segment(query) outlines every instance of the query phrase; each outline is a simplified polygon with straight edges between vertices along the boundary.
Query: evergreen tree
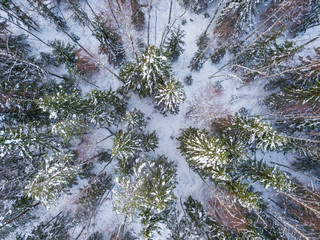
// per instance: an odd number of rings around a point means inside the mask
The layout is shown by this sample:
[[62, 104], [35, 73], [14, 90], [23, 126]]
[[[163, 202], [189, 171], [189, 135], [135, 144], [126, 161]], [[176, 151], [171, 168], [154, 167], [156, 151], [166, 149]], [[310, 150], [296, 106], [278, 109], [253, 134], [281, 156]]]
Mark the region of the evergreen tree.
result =
[[52, 95], [47, 95], [41, 98], [36, 101], [39, 107], [45, 111], [50, 112], [50, 118], [55, 119], [73, 119], [74, 117], [78, 117], [84, 114], [86, 109], [85, 101], [82, 99], [81, 94], [79, 90], [75, 89], [70, 93], [65, 92], [62, 88], [62, 86], [59, 86], [59, 90]]
[[107, 23], [100, 16], [96, 16], [94, 20], [92, 22], [93, 30], [93, 34], [97, 39], [100, 43], [100, 50], [104, 53], [108, 55], [109, 62], [113, 64], [115, 66], [119, 66], [123, 63], [125, 56], [125, 52], [122, 41], [121, 36], [116, 33], [116, 31], [109, 26], [107, 26]]
[[123, 130], [119, 130], [118, 133], [117, 131], [113, 140], [113, 146], [112, 150], [111, 157], [116, 157], [119, 159], [123, 160], [123, 161], [133, 157], [134, 156], [142, 149], [141, 139], [130, 132], [124, 132]]
[[206, 174], [213, 179], [222, 180], [228, 180], [229, 178], [226, 174], [225, 166], [229, 161], [227, 152], [224, 146], [220, 142], [219, 138], [212, 138], [209, 133], [204, 130], [200, 131], [194, 128], [190, 127], [182, 131], [182, 135], [178, 139], [180, 143], [179, 148], [182, 154], [186, 156], [188, 162], [193, 169], [202, 171]]
[[173, 114], [177, 114], [179, 111], [179, 106], [185, 99], [185, 94], [183, 90], [183, 87], [181, 83], [173, 79], [166, 81], [163, 85], [159, 85], [156, 93], [154, 98], [156, 103], [157, 108], [158, 108], [164, 113], [168, 112], [168, 111]]
[[24, 235], [17, 236], [17, 239], [22, 240], [29, 240], [50, 239], [55, 240], [66, 239], [70, 238], [69, 230], [72, 226], [72, 218], [67, 215], [63, 215], [61, 211], [60, 213], [48, 221], [46, 222], [42, 222], [36, 227], [32, 230], [31, 234], [26, 236]]
[[137, 93], [142, 97], [151, 96], [154, 94], [157, 89], [158, 85], [163, 84], [170, 79], [171, 73], [171, 66], [169, 61], [162, 50], [150, 45], [146, 49], [138, 59], [137, 64], [127, 63], [120, 71], [120, 78], [123, 83], [125, 88], [130, 89]]
[[95, 124], [99, 124], [101, 126], [105, 124], [110, 125], [115, 123], [123, 113], [124, 108], [125, 110], [125, 105], [117, 95], [114, 91], [110, 90], [108, 91], [94, 90], [87, 94], [86, 99], [85, 106], [86, 104], [89, 111], [88, 117], [89, 121]]
[[54, 65], [57, 66], [61, 64], [65, 64], [69, 72], [72, 72], [72, 70], [77, 62], [77, 58], [75, 53], [76, 49], [76, 47], [68, 42], [67, 44], [60, 40], [56, 40], [51, 42], [50, 41], [50, 46], [53, 48], [52, 53], [53, 57]]
[[262, 160], [258, 161], [249, 161], [244, 164], [243, 168], [243, 173], [249, 177], [254, 181], [259, 181], [266, 189], [270, 186], [272, 186], [276, 191], [280, 192], [285, 191], [289, 191], [292, 189], [292, 185], [288, 176], [284, 172], [280, 171], [275, 167], [277, 166], [271, 167], [269, 166]]
[[[286, 137], [279, 134], [267, 124], [262, 122], [262, 120], [258, 117], [254, 117], [250, 118], [247, 116], [241, 116], [237, 115], [235, 121], [232, 125], [230, 130], [236, 132], [241, 139], [241, 141], [246, 143], [246, 145], [253, 149], [260, 149], [265, 152], [267, 151], [271, 151], [279, 149], [285, 145], [287, 141]], [[228, 135], [228, 129], [227, 132]]]
[[171, 31], [171, 35], [170, 36], [167, 40], [164, 46], [165, 49], [168, 53], [169, 58], [173, 61], [177, 60], [179, 56], [183, 53], [184, 50], [182, 46], [185, 45], [184, 41], [181, 39], [183, 39], [185, 35], [184, 31], [180, 29], [180, 27], [177, 28]]
[[142, 227], [141, 233], [144, 238], [151, 238], [154, 230], [158, 229], [157, 223], [163, 219], [162, 215], [169, 209], [169, 205], [175, 198], [173, 193], [176, 183], [176, 167], [173, 163], [168, 161], [164, 156], [161, 156], [156, 159], [141, 159], [134, 168], [133, 175], [129, 176], [122, 175], [116, 180], [117, 188], [115, 191], [115, 198], [114, 205], [117, 211], [131, 217], [135, 215], [139, 217]]
[[209, 47], [209, 42], [210, 40], [207, 33], [206, 32], [203, 34], [201, 34], [197, 41], [198, 50], [196, 52], [193, 58], [191, 59], [190, 63], [191, 71], [195, 70], [198, 71], [202, 68], [204, 63], [207, 61], [208, 57], [206, 53], [207, 49], [208, 45]]
[[0, 148], [1, 152], [0, 154], [1, 158], [8, 157], [17, 154], [25, 158], [29, 157], [31, 158], [40, 151], [44, 149], [49, 149], [56, 150], [59, 143], [52, 141], [53, 137], [49, 134], [46, 128], [36, 123], [29, 123], [29, 124], [13, 126], [8, 126], [0, 131]]
[[141, 130], [147, 125], [147, 123], [143, 113], [135, 108], [128, 112], [126, 113], [124, 119], [126, 123], [127, 128], [130, 130], [138, 129]]
[[61, 153], [55, 153], [46, 158], [44, 163], [41, 169], [36, 173], [34, 175], [25, 189], [25, 194], [29, 197], [34, 198], [40, 201], [46, 208], [50, 207], [51, 203], [59, 197], [60, 193], [66, 185], [70, 184], [79, 170], [79, 167], [73, 164], [74, 154], [68, 153], [67, 154]]

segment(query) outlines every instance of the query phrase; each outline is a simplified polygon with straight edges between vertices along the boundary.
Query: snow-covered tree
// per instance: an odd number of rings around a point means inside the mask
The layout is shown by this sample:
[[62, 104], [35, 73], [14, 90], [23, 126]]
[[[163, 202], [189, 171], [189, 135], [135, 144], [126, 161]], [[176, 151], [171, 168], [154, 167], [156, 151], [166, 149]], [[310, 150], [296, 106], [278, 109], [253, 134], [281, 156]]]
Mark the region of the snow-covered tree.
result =
[[141, 129], [147, 125], [147, 123], [143, 113], [135, 108], [128, 112], [126, 113], [124, 119], [129, 130], [130, 129], [136, 129], [143, 130]]
[[157, 92], [155, 94], [154, 98], [156, 103], [156, 107], [160, 109], [163, 113], [169, 112], [173, 114], [177, 114], [179, 111], [179, 106], [185, 99], [185, 94], [183, 90], [183, 87], [181, 83], [173, 79], [170, 79], [163, 84], [158, 86]]
[[13, 126], [8, 126], [3, 130], [0, 131], [0, 155], [3, 159], [3, 157], [10, 156], [16, 154], [23, 157], [31, 157], [36, 154], [41, 150], [45, 149], [49, 149], [56, 150], [58, 143], [54, 141], [52, 135], [51, 137], [46, 128], [36, 123], [30, 123], [28, 124]]
[[185, 45], [184, 41], [181, 39], [183, 39], [185, 35], [184, 31], [180, 29], [180, 27], [177, 28], [171, 31], [171, 35], [168, 38], [164, 45], [165, 50], [168, 52], [168, 55], [171, 60], [172, 61], [173, 61], [177, 60], [180, 55], [184, 52], [184, 50], [182, 46]]
[[234, 123], [231, 127], [232, 130], [235, 130], [238, 135], [241, 139], [241, 141], [246, 143], [250, 148], [256, 149], [260, 149], [263, 151], [272, 151], [280, 149], [286, 144], [287, 138], [278, 133], [271, 127], [267, 124], [262, 121], [259, 117], [255, 117], [241, 116], [237, 115]]
[[173, 191], [176, 185], [176, 167], [173, 163], [168, 161], [166, 157], [161, 156], [156, 159], [140, 159], [136, 166], [134, 168], [133, 174], [128, 176], [122, 175], [116, 180], [116, 189], [114, 192], [115, 196], [114, 205], [117, 211], [129, 217], [138, 216], [142, 226], [141, 234], [146, 238], [152, 237], [154, 230], [158, 229], [157, 223], [161, 220], [161, 216], [165, 211], [169, 209], [170, 204], [175, 198]]
[[97, 90], [93, 90], [86, 95], [85, 104], [87, 107], [88, 112], [89, 112], [87, 116], [92, 123], [102, 125], [106, 124], [110, 125], [115, 123], [117, 119], [118, 120], [125, 108], [122, 100], [117, 96], [115, 92], [111, 90], [107, 91]]
[[55, 119], [71, 119], [75, 116], [80, 116], [85, 113], [86, 108], [85, 103], [81, 96], [81, 92], [79, 90], [75, 89], [70, 93], [65, 92], [60, 85], [59, 90], [52, 95], [47, 95], [41, 98], [36, 101], [39, 107], [46, 111], [50, 113], [50, 118]]
[[117, 131], [113, 140], [113, 146], [111, 156], [123, 160], [128, 160], [126, 159], [131, 158], [135, 155], [140, 151], [141, 151], [143, 146], [141, 145], [142, 140], [137, 136], [136, 136], [131, 132], [126, 132], [122, 130], [118, 130], [120, 131]]
[[291, 190], [293, 185], [291, 183], [289, 178], [287, 174], [280, 170], [276, 168], [276, 166], [272, 167], [268, 166], [263, 160], [257, 161], [251, 161], [253, 160], [246, 162], [243, 167], [244, 168], [244, 174], [251, 178], [254, 181], [259, 181], [266, 189], [270, 186], [274, 188], [276, 191], [280, 192], [285, 191], [289, 191]]
[[120, 79], [124, 84], [124, 88], [131, 89], [142, 97], [151, 96], [156, 92], [158, 85], [163, 84], [170, 79], [171, 75], [171, 65], [169, 60], [165, 55], [163, 50], [151, 45], [146, 48], [146, 49], [141, 55], [138, 59], [136, 64], [131, 63], [127, 63], [120, 71]]
[[79, 167], [73, 164], [73, 161], [75, 157], [73, 153], [55, 153], [50, 156], [46, 157], [42, 167], [39, 171], [34, 174], [25, 189], [25, 194], [29, 197], [34, 198], [40, 201], [45, 207], [49, 208], [53, 201], [57, 199], [65, 186], [71, 183], [75, 176], [79, 170]]
[[193, 169], [202, 171], [212, 179], [221, 180], [229, 180], [229, 176], [227, 176], [225, 166], [229, 162], [228, 153], [224, 146], [220, 142], [219, 138], [215, 138], [211, 137], [207, 131], [203, 130], [199, 130], [195, 128], [190, 127], [184, 130], [183, 130], [181, 135], [178, 139], [180, 143], [179, 149], [183, 155], [185, 155], [189, 164]]

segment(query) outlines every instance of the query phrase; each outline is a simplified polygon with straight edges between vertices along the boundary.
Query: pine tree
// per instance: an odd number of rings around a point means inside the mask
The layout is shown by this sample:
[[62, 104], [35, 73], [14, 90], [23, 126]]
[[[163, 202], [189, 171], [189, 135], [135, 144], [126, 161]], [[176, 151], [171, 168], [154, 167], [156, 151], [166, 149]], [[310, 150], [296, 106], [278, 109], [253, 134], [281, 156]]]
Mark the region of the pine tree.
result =
[[79, 90], [75, 89], [70, 93], [65, 92], [62, 88], [62, 86], [59, 86], [59, 90], [52, 95], [47, 95], [41, 98], [36, 101], [39, 107], [45, 111], [50, 112], [50, 118], [55, 119], [73, 119], [74, 117], [78, 117], [84, 114], [86, 109], [85, 101], [82, 99], [81, 94]]
[[27, 124], [14, 126], [8, 126], [0, 131], [0, 148], [1, 152], [0, 154], [1, 158], [7, 157], [16, 154], [25, 158], [29, 157], [31, 158], [41, 150], [46, 149], [56, 150], [59, 143], [52, 141], [53, 137], [49, 134], [47, 129], [35, 122]]
[[130, 130], [132, 130], [137, 129], [142, 130], [147, 124], [144, 114], [140, 111], [135, 108], [131, 110], [132, 111], [126, 113], [124, 119], [126, 123], [127, 128]]
[[[174, 219], [173, 224], [168, 225], [168, 228], [171, 229], [171, 234], [170, 239], [178, 240], [179, 239], [184, 239], [188, 240], [195, 239], [204, 239], [208, 240], [215, 239], [235, 239], [236, 235], [231, 232], [230, 230], [225, 227], [221, 226], [213, 219], [206, 213], [201, 203], [190, 196], [189, 196], [185, 202], [183, 203], [184, 207], [184, 212], [187, 214], [178, 219]], [[179, 227], [180, 229], [175, 228]], [[175, 232], [172, 231], [173, 229]]]
[[79, 167], [73, 164], [74, 154], [68, 153], [55, 153], [46, 158], [44, 163], [42, 167], [38, 172], [34, 174], [32, 178], [29, 182], [25, 189], [25, 194], [29, 197], [34, 198], [40, 201], [45, 207], [49, 208], [53, 201], [59, 197], [60, 193], [66, 185], [70, 184], [79, 170]]
[[61, 211], [60, 213], [48, 221], [45, 222], [43, 221], [36, 227], [32, 230], [31, 234], [27, 235], [28, 236], [22, 235], [24, 236], [19, 235], [17, 236], [17, 240], [29, 240], [48, 239], [57, 240], [70, 238], [69, 230], [72, 226], [72, 218], [67, 215], [63, 215]]
[[156, 103], [157, 108], [158, 108], [164, 113], [169, 112], [173, 114], [177, 114], [179, 111], [179, 106], [185, 99], [185, 94], [183, 90], [183, 87], [181, 83], [173, 79], [166, 81], [163, 85], [159, 85], [156, 93], [154, 98]]
[[50, 46], [53, 48], [52, 52], [54, 64], [55, 65], [57, 66], [61, 64], [65, 64], [69, 72], [72, 72], [72, 70], [77, 62], [77, 58], [75, 53], [76, 49], [75, 45], [72, 44], [68, 42], [67, 44], [60, 40], [57, 40], [50, 42]]
[[288, 176], [283, 172], [277, 169], [276, 166], [272, 167], [269, 166], [262, 160], [258, 161], [250, 161], [245, 163], [243, 167], [244, 169], [244, 174], [251, 178], [254, 181], [259, 181], [266, 189], [270, 186], [274, 188], [276, 191], [280, 192], [285, 191], [289, 191], [292, 189], [292, 185]]
[[181, 39], [183, 39], [185, 35], [184, 31], [180, 29], [180, 25], [179, 27], [171, 31], [171, 35], [170, 36], [167, 40], [164, 46], [165, 49], [168, 53], [169, 58], [173, 61], [177, 60], [180, 55], [184, 52], [184, 50], [182, 46], [185, 45], [184, 41]]

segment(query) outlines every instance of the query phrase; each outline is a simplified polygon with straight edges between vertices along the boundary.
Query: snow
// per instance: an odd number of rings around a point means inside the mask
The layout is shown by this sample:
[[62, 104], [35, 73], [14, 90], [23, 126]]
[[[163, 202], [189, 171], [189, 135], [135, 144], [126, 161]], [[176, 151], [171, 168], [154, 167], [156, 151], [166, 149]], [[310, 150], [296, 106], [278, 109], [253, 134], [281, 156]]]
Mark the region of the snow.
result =
[[[178, 1], [173, 1], [172, 22], [176, 22], [176, 27], [185, 19], [187, 24], [181, 25], [181, 29], [185, 31], [185, 44], [183, 53], [173, 65], [174, 77], [182, 82], [185, 77], [191, 74], [193, 79], [193, 85], [184, 87], [186, 101], [180, 105], [180, 112], [176, 115], [169, 114], [165, 116], [153, 108], [154, 104], [150, 98], [141, 99], [135, 94], [131, 93], [128, 106], [128, 110], [135, 108], [142, 111], [149, 120], [146, 129], [149, 133], [155, 130], [159, 139], [159, 147], [153, 155], [165, 155], [177, 164], [177, 176], [178, 184], [175, 190], [175, 195], [183, 202], [190, 195], [204, 202], [207, 197], [208, 189], [198, 175], [191, 170], [187, 162], [177, 149], [179, 145], [177, 138], [181, 134], [181, 130], [191, 126], [203, 128], [207, 126], [186, 117], [190, 105], [195, 95], [201, 95], [204, 88], [210, 84], [221, 83], [222, 89], [222, 95], [217, 99], [229, 113], [233, 114], [244, 106], [250, 114], [254, 115], [264, 113], [268, 111], [266, 106], [262, 105], [262, 101], [269, 94], [264, 90], [265, 80], [255, 81], [245, 85], [228, 70], [222, 71], [211, 79], [212, 74], [217, 72], [221, 66], [225, 65], [230, 59], [231, 55], [227, 54], [219, 64], [214, 65], [208, 60], [199, 72], [190, 72], [189, 63], [197, 49], [196, 42], [201, 33], [205, 30], [210, 18], [205, 18], [203, 14], [196, 15], [178, 5]], [[99, 87], [99, 90], [117, 89], [122, 84], [109, 72], [104, 70], [104, 66], [112, 68], [108, 63], [106, 56], [96, 54], [98, 50], [99, 43], [92, 35], [88, 28], [81, 27], [77, 22], [70, 25], [70, 31], [74, 33], [80, 37], [80, 43], [86, 47], [90, 52], [94, 53], [100, 65], [100, 71], [92, 76], [90, 81]], [[118, 226], [123, 222], [123, 216], [116, 213], [113, 209], [112, 201], [105, 201], [100, 207], [86, 236], [98, 230], [104, 232], [110, 237], [111, 233], [117, 231]], [[150, 43], [156, 45], [160, 43], [162, 33], [166, 30], [170, 0], [154, 1], [150, 25]], [[46, 211], [42, 206], [35, 210], [40, 217], [39, 221], [53, 216], [61, 211], [73, 212], [72, 202], [77, 193], [79, 188], [85, 185], [87, 181], [78, 179], [78, 184], [72, 188], [69, 195], [62, 195], [55, 205]], [[45, 42], [59, 39], [72, 42], [64, 33], [56, 31], [48, 21], [31, 13], [31, 16], [36, 18], [41, 27], [39, 35]], [[91, 132], [88, 137], [90, 144], [94, 145], [92, 152], [98, 149], [111, 149], [113, 142], [111, 138], [99, 143], [99, 141], [110, 134], [102, 127]], [[290, 156], [279, 153], [273, 153], [267, 154], [259, 153], [257, 159], [264, 158], [268, 163], [275, 162], [282, 164], [289, 164]], [[50, 51], [49, 48], [30, 36], [29, 41], [35, 54], [42, 51]], [[296, 41], [305, 41], [313, 38], [320, 28], [312, 28], [301, 36], [296, 38]], [[280, 169], [290, 172], [291, 177], [298, 177], [306, 184], [310, 183], [310, 179], [280, 166]], [[85, 82], [80, 83], [83, 94], [87, 93], [95, 87]], [[129, 222], [127, 228], [133, 228], [137, 234], [141, 226], [135, 222]], [[161, 235], [154, 239], [163, 239], [168, 233], [163, 225]], [[71, 233], [74, 238], [81, 232], [80, 226]], [[305, 54], [311, 54], [311, 50], [318, 43], [314, 42], [308, 48]], [[91, 5], [97, 7], [101, 1], [98, 0], [90, 0]], [[70, 12], [63, 11], [65, 18], [70, 22]], [[149, 69], [143, 69], [144, 77], [149, 78]], [[57, 112], [50, 112], [50, 118], [57, 118]], [[20, 29], [14, 27], [12, 31], [16, 33], [22, 33]], [[95, 172], [99, 172], [104, 166], [96, 166]], [[213, 14], [213, 6], [206, 12]], [[33, 228], [33, 223], [29, 223], [28, 229]], [[18, 140], [6, 140], [6, 144]], [[64, 69], [58, 69], [59, 73], [63, 73]], [[114, 166], [110, 165], [106, 171], [110, 170]], [[134, 36], [146, 38], [145, 34], [141, 36]]]

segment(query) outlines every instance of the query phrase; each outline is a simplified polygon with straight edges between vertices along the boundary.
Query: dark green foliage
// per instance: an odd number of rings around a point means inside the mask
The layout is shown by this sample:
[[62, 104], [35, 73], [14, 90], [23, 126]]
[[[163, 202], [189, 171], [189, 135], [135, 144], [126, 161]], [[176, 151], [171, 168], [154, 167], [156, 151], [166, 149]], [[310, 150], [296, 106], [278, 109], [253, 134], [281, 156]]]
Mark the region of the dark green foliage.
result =
[[158, 149], [158, 137], [156, 135], [156, 131], [153, 131], [153, 132], [149, 134], [145, 134], [143, 139], [142, 141], [142, 145], [144, 149], [146, 152], [150, 151], [154, 151], [157, 147]]
[[180, 27], [177, 28], [171, 31], [171, 34], [167, 40], [164, 46], [165, 49], [168, 53], [169, 58], [173, 61], [177, 60], [179, 56], [183, 53], [184, 50], [182, 46], [185, 45], [184, 41], [181, 39], [183, 39], [185, 35], [184, 31], [180, 29]]
[[217, 48], [211, 56], [210, 58], [211, 58], [212, 63], [217, 64], [218, 64], [225, 55], [226, 53], [226, 48], [224, 47], [219, 47], [221, 48]]
[[164, 114], [168, 112], [172, 114], [177, 114], [179, 111], [179, 106], [185, 99], [185, 92], [184, 92], [182, 84], [180, 82], [173, 79], [166, 81], [163, 85], [159, 85], [156, 94], [155, 92], [154, 100], [156, 104], [155, 108], [157, 108]]
[[126, 160], [129, 158], [131, 158], [140, 151], [142, 150], [142, 148], [141, 139], [137, 136], [135, 135], [131, 132], [126, 132], [122, 130], [118, 130], [120, 131], [117, 131], [113, 140], [113, 146], [112, 150], [111, 157], [117, 157], [117, 158], [122, 160]]
[[243, 173], [254, 181], [259, 181], [266, 189], [270, 186], [274, 188], [277, 192], [289, 191], [291, 190], [293, 186], [290, 181], [288, 175], [276, 168], [276, 166], [272, 167], [268, 166], [263, 160], [257, 161], [249, 161], [244, 164], [243, 169]]
[[54, 153], [50, 156], [47, 156], [43, 159], [44, 161], [40, 166], [37, 173], [33, 174], [26, 187], [24, 194], [31, 198], [37, 199], [47, 208], [49, 208], [53, 201], [57, 199], [64, 188], [71, 184], [76, 175], [80, 168], [74, 164], [75, 155], [71, 153], [66, 153], [60, 152], [58, 153]]
[[56, 150], [59, 144], [53, 140], [53, 136], [48, 133], [48, 129], [42, 126], [35, 122], [23, 125], [12, 126], [8, 126], [0, 132], [0, 148], [1, 152], [0, 157], [6, 157], [11, 156], [16, 154], [20, 156], [32, 158], [33, 154], [37, 153], [39, 151], [46, 149]]
[[115, 29], [114, 29], [110, 26], [108, 26], [106, 21], [104, 21], [102, 17], [96, 17], [94, 21], [92, 21], [93, 29], [94, 29], [93, 34], [97, 39], [100, 43], [100, 51], [108, 55], [109, 62], [113, 64], [115, 67], [119, 66], [123, 63], [125, 56], [125, 50], [124, 50], [122, 41], [121, 36], [116, 33]]
[[[0, 204], [0, 213], [1, 217], [0, 226], [0, 239], [7, 239], [8, 235], [18, 229], [19, 231], [19, 227], [23, 226], [36, 218], [36, 217], [32, 211], [29, 211], [20, 217], [9, 223], [7, 223], [27, 209], [32, 209], [36, 205], [33, 200], [20, 195], [21, 196], [17, 196], [11, 197], [13, 196], [0, 196], [2, 200]], [[3, 192], [1, 190], [1, 195]]]
[[244, 77], [246, 77], [248, 82], [256, 76], [260, 74], [266, 75], [271, 74], [275, 71], [283, 68], [285, 63], [292, 59], [297, 52], [301, 51], [302, 46], [298, 46], [292, 41], [287, 40], [282, 43], [278, 43], [278, 39], [282, 34], [282, 29], [273, 31], [269, 34], [265, 35], [259, 39], [236, 58], [234, 59], [235, 63], [244, 67], [238, 69], [242, 72]]
[[112, 124], [116, 122], [122, 116], [125, 109], [125, 105], [113, 90], [108, 90], [110, 91], [93, 90], [86, 95], [86, 101], [87, 109], [89, 110], [87, 116], [90, 122], [97, 124], [101, 126], [106, 124], [110, 126]]
[[132, 130], [137, 129], [142, 130], [147, 124], [146, 120], [143, 113], [135, 108], [129, 112], [127, 112], [124, 118], [125, 122], [126, 120], [126, 124], [128, 128], [128, 129]]
[[209, 49], [207, 49], [210, 43], [210, 40], [207, 33], [201, 34], [197, 41], [198, 50], [196, 52], [194, 56], [191, 60], [190, 63], [191, 71], [195, 70], [198, 71], [202, 68], [203, 64], [207, 61], [208, 57], [206, 51]]

